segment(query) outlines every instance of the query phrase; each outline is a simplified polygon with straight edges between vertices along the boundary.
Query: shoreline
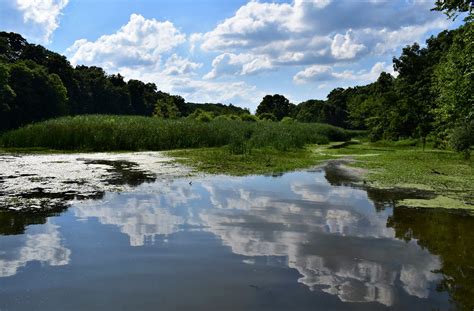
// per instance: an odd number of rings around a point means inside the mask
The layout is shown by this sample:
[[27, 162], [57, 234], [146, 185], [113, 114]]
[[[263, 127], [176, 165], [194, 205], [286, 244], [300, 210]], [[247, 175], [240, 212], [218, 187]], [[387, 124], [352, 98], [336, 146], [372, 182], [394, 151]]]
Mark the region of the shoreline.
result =
[[[395, 193], [394, 205], [410, 208], [438, 208], [469, 211], [474, 214], [474, 205], [462, 201], [462, 198], [469, 198], [473, 190], [453, 189], [444, 192], [436, 188], [436, 183], [432, 185], [420, 183], [420, 177], [414, 178], [412, 183], [403, 182], [403, 178], [391, 183], [394, 168], [377, 160], [388, 147], [374, 147], [374, 145], [352, 141], [313, 146], [301, 150], [275, 151], [267, 149], [257, 149], [246, 155], [230, 155], [225, 147], [162, 151], [90, 153], [86, 152], [67, 152], [30, 149], [0, 150], [0, 184], [3, 188], [0, 192], [0, 203], [7, 207], [2, 210], [25, 210], [52, 209], [65, 204], [69, 200], [97, 198], [107, 191], [123, 191], [144, 183], [154, 182], [158, 178], [162, 179], [183, 177], [198, 173], [209, 174], [224, 174], [234, 176], [269, 174], [278, 174], [298, 170], [324, 169], [329, 183], [336, 185], [346, 185], [380, 193]], [[72, 172], [65, 177], [63, 170], [69, 165]], [[406, 162], [405, 172], [417, 163]], [[399, 152], [413, 152], [408, 148], [395, 148]], [[452, 178], [441, 173], [433, 177]], [[28, 208], [23, 207], [25, 201], [30, 203]], [[13, 162], [18, 161], [16, 172]], [[80, 173], [88, 169], [89, 175]], [[470, 180], [464, 181], [461, 185], [468, 184]], [[472, 170], [472, 163], [467, 166]]]

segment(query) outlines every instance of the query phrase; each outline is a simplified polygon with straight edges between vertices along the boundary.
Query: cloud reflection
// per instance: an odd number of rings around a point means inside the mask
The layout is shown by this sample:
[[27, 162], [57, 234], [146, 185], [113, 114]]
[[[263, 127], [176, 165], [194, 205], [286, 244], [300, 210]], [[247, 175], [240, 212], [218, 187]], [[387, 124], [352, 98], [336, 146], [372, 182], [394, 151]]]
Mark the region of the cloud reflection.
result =
[[59, 226], [49, 223], [37, 226], [32, 226], [25, 235], [24, 245], [16, 248], [0, 252], [0, 277], [7, 277], [15, 275], [19, 269], [26, 266], [28, 262], [37, 261], [52, 266], [61, 266], [66, 265], [70, 262], [71, 251], [63, 246], [61, 236], [58, 230]]
[[192, 188], [182, 180], [168, 185], [157, 184], [157, 193], [140, 195], [135, 194], [111, 195], [99, 204], [79, 204], [75, 209], [76, 216], [83, 218], [96, 218], [103, 224], [113, 224], [130, 237], [130, 246], [143, 246], [147, 240], [153, 242], [156, 236], [177, 233], [188, 225], [197, 226], [214, 234], [237, 255], [246, 256], [245, 263], [253, 262], [254, 258], [260, 256], [276, 256], [286, 258], [286, 265], [297, 270], [302, 276], [297, 280], [312, 290], [320, 290], [338, 297], [343, 302], [377, 302], [387, 306], [394, 304], [398, 285], [408, 294], [420, 298], [428, 297], [431, 284], [439, 278], [432, 271], [441, 267], [438, 258], [417, 246], [414, 242], [406, 243], [395, 238], [393, 229], [386, 226], [389, 211], [376, 211], [365, 191], [348, 187], [332, 186], [325, 181], [321, 172], [287, 174], [277, 179], [268, 177], [246, 177], [242, 178], [214, 177], [194, 182]]
[[421, 249], [414, 243], [405, 243], [394, 238], [394, 231], [386, 226], [388, 214], [383, 212], [376, 212], [364, 191], [346, 187], [335, 187], [317, 180], [301, 180], [299, 177], [284, 181], [293, 193], [292, 200], [284, 199], [290, 197], [288, 193], [273, 192], [269, 189], [255, 189], [244, 183], [234, 183], [230, 185], [221, 183], [206, 184], [213, 205], [219, 209], [209, 209], [201, 213], [201, 218], [211, 232], [219, 236], [225, 245], [229, 246], [234, 253], [248, 257], [265, 256], [286, 256], [288, 266], [297, 270], [302, 275], [298, 281], [313, 290], [320, 290], [339, 297], [343, 302], [377, 302], [387, 306], [393, 305], [395, 299], [397, 282], [401, 282], [403, 288], [407, 294], [421, 298], [428, 297], [430, 284], [440, 278], [432, 272], [441, 266], [438, 258]]
[[158, 208], [160, 200], [138, 200], [135, 198], [127, 198], [123, 204], [117, 204], [116, 200], [105, 202], [100, 205], [81, 205], [75, 209], [76, 216], [80, 218], [97, 218], [102, 224], [119, 226], [121, 232], [129, 236], [131, 246], [143, 246], [147, 242], [153, 244], [157, 235], [169, 235], [178, 231], [178, 226], [184, 223], [184, 220], [178, 216], [172, 215], [168, 209]]

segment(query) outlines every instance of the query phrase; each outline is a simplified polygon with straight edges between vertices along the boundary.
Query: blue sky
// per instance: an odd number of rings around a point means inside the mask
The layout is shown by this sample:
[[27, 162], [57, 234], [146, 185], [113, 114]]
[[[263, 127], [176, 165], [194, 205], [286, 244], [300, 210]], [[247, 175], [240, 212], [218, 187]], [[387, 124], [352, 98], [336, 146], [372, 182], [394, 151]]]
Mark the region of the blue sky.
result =
[[156, 83], [160, 90], [183, 96], [187, 101], [232, 103], [254, 110], [265, 94], [283, 94], [295, 103], [314, 98], [324, 99], [332, 88], [367, 84], [375, 80], [382, 70], [393, 73], [391, 59], [400, 54], [401, 48], [414, 42], [424, 42], [429, 36], [447, 28], [457, 27], [461, 21], [451, 22], [441, 13], [429, 11], [435, 1], [409, 0], [298, 0], [290, 1], [182, 0], [0, 0], [0, 30], [18, 32], [30, 41], [67, 56], [74, 65], [84, 64], [101, 66], [109, 73], [120, 73], [126, 77]]

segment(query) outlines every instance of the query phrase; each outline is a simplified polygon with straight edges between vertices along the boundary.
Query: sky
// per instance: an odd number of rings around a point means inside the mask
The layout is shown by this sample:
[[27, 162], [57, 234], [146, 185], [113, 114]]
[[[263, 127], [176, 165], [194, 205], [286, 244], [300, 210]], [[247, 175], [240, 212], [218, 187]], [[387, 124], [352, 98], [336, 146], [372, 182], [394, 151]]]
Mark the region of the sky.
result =
[[0, 30], [18, 32], [30, 41], [66, 56], [73, 65], [101, 66], [110, 74], [120, 73], [127, 79], [135, 79], [155, 83], [161, 91], [183, 96], [188, 102], [217, 102], [250, 108], [253, 112], [265, 94], [282, 94], [295, 104], [310, 99], [324, 99], [333, 88], [368, 84], [376, 80], [382, 70], [393, 74], [392, 57], [400, 55], [402, 47], [415, 42], [424, 43], [427, 38], [444, 30], [458, 27], [461, 19], [450, 21], [442, 13], [430, 11], [435, 1], [413, 0], [300, 0], [288, 1], [190, 0], [0, 0]]

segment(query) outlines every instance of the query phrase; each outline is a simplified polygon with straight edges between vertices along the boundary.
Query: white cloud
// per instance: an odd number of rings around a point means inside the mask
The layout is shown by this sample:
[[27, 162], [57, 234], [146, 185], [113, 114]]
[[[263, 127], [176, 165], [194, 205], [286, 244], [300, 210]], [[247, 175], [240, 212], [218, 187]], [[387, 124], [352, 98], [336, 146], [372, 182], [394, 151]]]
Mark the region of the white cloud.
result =
[[44, 43], [48, 43], [52, 34], [59, 26], [59, 18], [63, 9], [65, 8], [69, 1], [70, 0], [16, 0], [16, 8], [22, 13], [23, 21], [26, 24], [30, 25], [30, 27], [34, 27], [33, 31], [26, 32], [36, 39], [38, 39]]
[[331, 44], [331, 54], [337, 59], [351, 59], [356, 57], [358, 53], [359, 53], [366, 49], [365, 45], [356, 43], [353, 37], [352, 30], [348, 30], [345, 35], [338, 34], [334, 36], [334, 38]]
[[[205, 52], [216, 51], [222, 53], [214, 59], [212, 71], [208, 73], [207, 78], [215, 78], [226, 75], [238, 76], [270, 69], [277, 69], [281, 66], [347, 64], [371, 55], [385, 55], [391, 58], [394, 51], [402, 46], [421, 40], [427, 32], [446, 27], [448, 22], [441, 14], [430, 11], [430, 4], [426, 1], [416, 1], [412, 2], [400, 1], [387, 2], [381, 1], [359, 1], [295, 0], [293, 4], [283, 3], [269, 3], [252, 1], [243, 6], [231, 17], [218, 24], [214, 29], [208, 32], [191, 35], [191, 47], [193, 51], [198, 48]], [[264, 59], [266, 65], [256, 71], [242, 69], [244, 62], [236, 56], [244, 55], [259, 65]]]
[[223, 53], [215, 58], [212, 63], [212, 69], [209, 73], [204, 76], [205, 79], [212, 79], [224, 75], [241, 75], [254, 74], [263, 71], [272, 69], [273, 67], [272, 63], [269, 57], [263, 55], [239, 54], [227, 53]]
[[331, 66], [323, 65], [313, 65], [297, 73], [292, 79], [298, 84], [306, 83], [312, 81], [326, 81], [331, 80], [335, 78], [333, 74]]
[[64, 247], [61, 235], [59, 231], [59, 226], [53, 224], [48, 221], [45, 225], [30, 227], [25, 235], [25, 240], [24, 245], [13, 250], [4, 251], [0, 252], [0, 278], [12, 276], [18, 273], [19, 269], [26, 266], [30, 262], [35, 261], [52, 266], [63, 266], [68, 264], [70, 260], [71, 252], [68, 248]]
[[[78, 40], [67, 50], [73, 64], [81, 64], [101, 66], [109, 73], [119, 72], [127, 79], [137, 79], [147, 82], [153, 82], [157, 84], [160, 90], [174, 94], [179, 94], [189, 101], [200, 102], [215, 102], [243, 104], [248, 107], [256, 106], [257, 101], [263, 97], [263, 93], [257, 92], [255, 87], [241, 81], [233, 82], [215, 82], [198, 80], [195, 76], [197, 70], [204, 65], [181, 56], [175, 51], [178, 46], [186, 42], [186, 35], [182, 33], [169, 21], [161, 22], [154, 19], [149, 20], [140, 15], [132, 14], [128, 23], [119, 29], [116, 33], [109, 35], [104, 35], [95, 41]], [[235, 69], [242, 74], [252, 73], [265, 69], [270, 66], [268, 60], [261, 58], [254, 58], [250, 55], [236, 55], [232, 54], [230, 63], [225, 64], [229, 67], [234, 61], [239, 69]], [[222, 72], [225, 63], [219, 64], [219, 57], [212, 63], [216, 65], [213, 70]], [[213, 73], [209, 72], [207, 78], [212, 78]], [[193, 36], [189, 38], [192, 45]]]
[[213, 30], [201, 36], [202, 41], [201, 48], [206, 51], [215, 50], [221, 50], [226, 48], [253, 47], [259, 44], [259, 42], [270, 41], [285, 37], [284, 33], [288, 31], [287, 23], [288, 21], [288, 16], [292, 14], [292, 7], [288, 4], [263, 3], [252, 1], [238, 9], [234, 16], [226, 20], [220, 24]]
[[181, 57], [174, 53], [172, 56], [168, 58], [164, 66], [164, 72], [165, 74], [174, 76], [179, 75], [195, 74], [194, 71], [202, 67], [203, 63], [197, 63], [193, 62], [188, 59]]
[[97, 65], [102, 66], [108, 71], [120, 70], [123, 68], [128, 68], [148, 66], [154, 66], [160, 63], [162, 54], [171, 50], [186, 41], [186, 36], [183, 34], [169, 21], [161, 22], [154, 19], [145, 19], [142, 15], [132, 14], [128, 23], [120, 28], [116, 33], [109, 35], [104, 35], [92, 42], [84, 39], [78, 40], [66, 51], [71, 55], [71, 63], [76, 64]]
[[258, 103], [266, 93], [258, 89], [254, 86], [242, 81], [232, 82], [215, 82], [187, 79], [186, 79], [172, 81], [171, 92], [180, 94], [185, 97], [188, 101], [201, 103], [208, 102], [217, 102], [226, 104], [231, 103], [235, 104], [255, 110]]
[[[159, 89], [167, 92], [180, 94], [188, 100], [199, 102], [231, 102], [253, 108], [264, 92], [245, 82], [246, 76], [271, 71], [279, 71], [279, 79], [288, 79], [287, 73], [295, 68], [299, 71], [293, 77], [293, 81], [298, 84], [317, 82], [320, 88], [324, 81], [333, 80], [334, 85], [348, 81], [359, 84], [375, 81], [381, 70], [392, 71], [387, 64], [399, 47], [421, 40], [432, 30], [446, 27], [448, 22], [442, 14], [430, 11], [430, 4], [425, 1], [358, 1], [294, 0], [294, 3], [274, 3], [251, 1], [239, 8], [234, 15], [222, 21], [206, 33], [185, 34], [169, 21], [159, 21], [132, 14], [128, 23], [114, 33], [102, 36], [94, 41], [83, 39], [76, 41], [67, 51], [73, 64], [99, 65], [110, 73], [119, 72], [126, 77], [156, 83]], [[367, 64], [374, 56], [379, 63], [370, 69], [356, 71], [351, 66], [362, 59]], [[188, 56], [179, 55], [183, 46], [189, 47], [191, 52]], [[193, 57], [198, 57], [199, 62], [194, 61]], [[198, 73], [204, 75], [198, 79]]]
[[384, 62], [376, 62], [369, 71], [363, 70], [356, 72], [349, 70], [347, 70], [340, 72], [333, 71], [333, 67], [329, 66], [313, 65], [297, 73], [293, 78], [294, 82], [298, 84], [301, 84], [313, 82], [323, 82], [337, 79], [342, 80], [354, 80], [358, 82], [358, 84], [364, 84], [372, 82], [376, 80], [382, 72], [386, 72], [396, 76], [397, 73], [394, 71], [392, 66], [387, 64]]

